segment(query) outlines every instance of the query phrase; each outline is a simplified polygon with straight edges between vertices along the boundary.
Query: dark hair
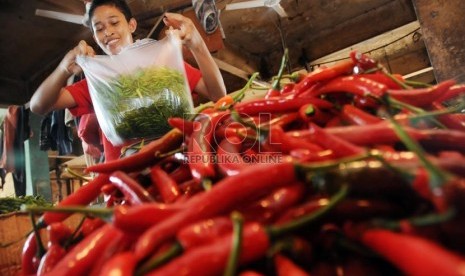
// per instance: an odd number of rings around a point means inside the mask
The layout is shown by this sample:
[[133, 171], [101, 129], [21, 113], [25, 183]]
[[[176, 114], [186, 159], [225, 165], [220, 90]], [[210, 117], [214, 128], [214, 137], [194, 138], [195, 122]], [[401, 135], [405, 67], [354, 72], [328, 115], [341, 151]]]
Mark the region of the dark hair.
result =
[[113, 6], [119, 10], [123, 13], [127, 21], [129, 21], [132, 17], [133, 19], [132, 13], [128, 5], [125, 0], [93, 0], [91, 3], [89, 10], [89, 19], [91, 20], [93, 16], [95, 9], [100, 6], [106, 5]]

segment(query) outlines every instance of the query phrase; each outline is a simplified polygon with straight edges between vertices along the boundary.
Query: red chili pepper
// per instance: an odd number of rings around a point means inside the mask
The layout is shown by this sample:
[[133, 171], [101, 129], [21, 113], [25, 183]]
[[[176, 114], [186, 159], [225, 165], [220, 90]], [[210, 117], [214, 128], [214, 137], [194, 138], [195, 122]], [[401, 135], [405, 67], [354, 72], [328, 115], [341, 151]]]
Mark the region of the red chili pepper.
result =
[[21, 267], [22, 275], [32, 275], [36, 274], [40, 263], [40, 259], [37, 255], [38, 248], [36, 238], [35, 232], [32, 232], [32, 233], [28, 235], [23, 246], [21, 257]]
[[[182, 255], [159, 268], [147, 274], [149, 276], [156, 276], [177, 275], [181, 274], [185, 276], [196, 276], [201, 275], [205, 276], [221, 274], [226, 266], [232, 245], [232, 234], [226, 235], [208, 244], [193, 248], [187, 251]], [[266, 230], [259, 224], [255, 223], [251, 223], [244, 226], [242, 238], [242, 243], [239, 263], [248, 263], [263, 256], [269, 247], [269, 241]]]
[[322, 108], [331, 108], [334, 106], [332, 104], [324, 100], [313, 97], [285, 98], [278, 97], [280, 98], [260, 99], [254, 100], [237, 104], [236, 103], [235, 109], [238, 113], [247, 115], [251, 116], [256, 115], [262, 113], [266, 113], [273, 114], [277, 112], [288, 112], [297, 111], [302, 106], [309, 103]]
[[324, 126], [333, 116], [330, 112], [326, 112], [319, 107], [316, 106], [312, 104], [307, 104], [302, 106], [299, 110], [299, 116], [303, 121], [308, 122], [313, 122], [317, 124], [317, 125]]
[[242, 145], [242, 141], [236, 136], [223, 139], [218, 146], [216, 155], [218, 167], [221, 173], [226, 176], [237, 175], [240, 171], [249, 166], [243, 159], [239, 151], [240, 151]]
[[193, 133], [189, 142], [187, 155], [188, 157], [188, 162], [193, 178], [201, 182], [206, 179], [210, 179], [216, 176], [213, 159], [212, 138], [215, 132], [216, 127], [219, 122], [229, 117], [229, 111], [225, 112], [218, 112], [207, 115], [197, 117], [196, 123], [200, 124], [200, 127], [195, 127]]
[[277, 274], [277, 276], [310, 276], [310, 274], [306, 272], [289, 259], [281, 254], [277, 254], [274, 258], [274, 262]]
[[334, 153], [330, 150], [326, 150], [318, 152], [314, 152], [307, 149], [294, 149], [289, 152], [289, 155], [301, 162], [303, 163], [306, 162], [317, 162], [325, 160], [331, 160], [335, 158], [335, 157]]
[[139, 205], [143, 203], [149, 202], [153, 202], [154, 200], [147, 191], [141, 184], [127, 174], [122, 171], [114, 171], [110, 176], [110, 182], [114, 184], [124, 195], [126, 200], [132, 205]]
[[217, 217], [205, 220], [191, 224], [183, 228], [178, 232], [176, 236], [177, 240], [181, 245], [184, 251], [202, 245], [208, 244], [210, 243], [224, 234], [232, 232], [233, 228], [233, 224], [231, 218], [225, 217]]
[[[341, 127], [324, 128], [326, 132], [337, 137], [342, 140], [356, 145], [365, 146], [377, 144], [389, 144], [399, 142], [399, 138], [390, 125], [388, 121], [384, 121], [379, 123], [367, 125], [339, 126]], [[427, 138], [427, 134], [423, 131], [409, 127], [405, 126], [403, 127], [412, 138], [416, 140], [419, 140]]]
[[280, 91], [281, 95], [285, 95], [292, 92], [294, 89], [296, 84], [291, 82], [292, 83], [287, 83], [282, 87]]
[[173, 237], [178, 229], [192, 222], [214, 216], [229, 211], [233, 208], [237, 207], [240, 202], [260, 197], [266, 189], [276, 188], [296, 181], [296, 176], [293, 164], [284, 160], [284, 163], [265, 163], [252, 166], [242, 170], [240, 174], [224, 178], [216, 183], [209, 191], [197, 194], [184, 204], [185, 208], [176, 214], [164, 220], [150, 228], [140, 237], [135, 246], [135, 253], [139, 260], [144, 259], [162, 243], [166, 240]]
[[249, 128], [246, 127], [242, 124], [238, 122], [227, 122], [217, 127], [215, 131], [214, 139], [217, 141], [220, 141], [225, 138], [236, 137], [241, 137], [252, 136], [256, 134], [254, 131]]
[[267, 224], [272, 222], [282, 212], [293, 206], [303, 199], [305, 192], [305, 186], [301, 183], [297, 182], [288, 186], [276, 189], [263, 198], [238, 209], [238, 210], [244, 217], [246, 221], [254, 221]]
[[108, 224], [95, 231], [80, 242], [69, 251], [55, 266], [50, 272], [50, 275], [58, 276], [63, 275], [63, 276], [76, 275], [88, 275], [97, 259], [111, 242], [124, 234], [118, 229], [109, 224]]
[[[402, 87], [396, 82], [394, 80], [384, 73], [378, 72], [374, 72], [376, 73], [366, 74], [359, 74], [354, 76], [356, 77], [360, 77], [372, 80], [373, 81], [384, 84], [385, 85], [390, 89], [402, 89]], [[403, 82], [404, 81], [401, 75], [393, 75], [393, 77], [397, 79], [401, 82]]]
[[[222, 272], [226, 266], [233, 245], [232, 240], [237, 238], [237, 230], [231, 233], [226, 234], [210, 243], [187, 250], [184, 254], [150, 273], [147, 275], [173, 275], [173, 273], [179, 273], [179, 268], [183, 267], [182, 275], [216, 275]], [[267, 228], [258, 223], [254, 222], [246, 224], [243, 228], [242, 235], [238, 237], [241, 239], [238, 257], [238, 264], [244, 265], [261, 257], [268, 251], [271, 240], [288, 233], [296, 230], [306, 225], [325, 214], [340, 202], [347, 194], [347, 187], [344, 187], [332, 197], [329, 204], [315, 213], [285, 225], [276, 227], [272, 226]]]
[[343, 120], [351, 124], [356, 125], [369, 125], [377, 123], [383, 121], [382, 119], [367, 112], [363, 110], [352, 105], [346, 104], [348, 105], [344, 105], [341, 111], [340, 115]]
[[[109, 182], [108, 175], [104, 174], [99, 174], [98, 176], [81, 187], [76, 191], [61, 201], [57, 205], [58, 207], [74, 205], [85, 205], [89, 204], [93, 201], [100, 195], [102, 186]], [[39, 224], [43, 224], [48, 225], [55, 222], [60, 222], [62, 221], [71, 215], [71, 213], [45, 212], [40, 219]]]
[[277, 117], [272, 119], [264, 124], [265, 125], [269, 126], [267, 127], [273, 126], [277, 126], [284, 127], [297, 121], [299, 117], [299, 114], [296, 112], [293, 112], [289, 113], [281, 114], [281, 115]]
[[101, 276], [133, 276], [134, 274], [137, 263], [134, 254], [131, 252], [122, 252], [117, 254], [111, 258], [104, 264], [100, 273]]
[[79, 231], [79, 236], [86, 237], [90, 235], [92, 233], [97, 229], [98, 229], [104, 225], [105, 225], [105, 221], [99, 218], [94, 218], [86, 217]]
[[143, 147], [139, 152], [117, 160], [107, 162], [89, 166], [86, 170], [87, 172], [110, 173], [119, 170], [126, 172], [135, 171], [146, 167], [153, 163], [157, 160], [156, 155], [161, 153], [165, 153], [173, 150], [180, 146], [183, 141], [183, 136], [182, 132], [176, 129], [173, 129], [160, 138], [151, 142]]
[[369, 247], [380, 254], [397, 267], [404, 273], [408, 275], [417, 275], [422, 276], [435, 275], [463, 275], [463, 268], [465, 265], [465, 259], [434, 242], [420, 237], [378, 229], [372, 229], [364, 232], [361, 238], [362, 242]]
[[192, 179], [188, 180], [179, 184], [179, 188], [180, 188], [184, 197], [188, 197], [196, 194], [204, 190], [204, 188], [200, 182], [195, 179]]
[[[251, 222], [240, 228], [242, 231], [237, 228], [240, 221], [236, 220], [233, 224], [233, 231], [228, 231], [230, 224], [223, 220], [224, 224], [217, 225], [205, 232], [206, 236], [213, 234], [213, 240], [201, 238], [198, 241], [198, 235], [191, 235], [198, 227], [193, 226], [189, 233], [188, 238], [194, 239], [194, 242], [190, 241], [187, 244], [193, 244], [195, 247], [187, 249], [184, 254], [161, 267], [156, 269], [148, 275], [172, 275], [173, 269], [183, 267], [181, 275], [216, 275], [226, 267], [226, 263], [228, 263], [227, 272], [231, 272], [231, 268], [235, 266], [235, 261], [230, 262], [230, 255], [232, 250], [233, 244], [238, 246], [238, 250], [233, 252], [237, 254], [238, 261], [237, 264], [245, 264], [262, 257], [269, 247], [269, 242], [291, 232], [295, 231], [321, 217], [338, 204], [347, 194], [347, 187], [343, 187], [331, 198], [329, 204], [314, 213], [282, 226], [271, 226], [267, 228], [256, 222]], [[218, 228], [218, 227], [228, 232], [215, 239]], [[164, 255], [167, 257], [173, 255]]]
[[[112, 240], [108, 242], [105, 248], [101, 251], [99, 255], [93, 263], [91, 271], [86, 275], [93, 276], [99, 276], [103, 274], [101, 272], [103, 268], [113, 256], [118, 255], [119, 253], [128, 251], [135, 240], [136, 236], [131, 235], [131, 233], [125, 233], [122, 235], [116, 235]], [[134, 259], [134, 253], [133, 256]]]
[[329, 202], [327, 198], [317, 197], [315, 198], [307, 201], [299, 205], [284, 211], [284, 213], [273, 223], [276, 225], [281, 225], [289, 222], [296, 219], [312, 213], [326, 205]]
[[303, 98], [314, 97], [312, 96], [314, 92], [314, 91], [320, 89], [320, 87], [324, 84], [322, 83], [316, 83], [312, 85], [307, 89], [298, 91], [294, 90], [293, 93], [288, 93], [288, 97], [287, 95], [286, 98], [296, 98], [300, 97]]
[[102, 186], [101, 191], [104, 195], [110, 195], [114, 193], [114, 192], [118, 190], [117, 189], [113, 184], [109, 183], [110, 184], [106, 184]]
[[298, 149], [305, 149], [315, 153], [323, 151], [324, 149], [318, 145], [314, 143], [300, 139], [295, 136], [291, 136], [286, 133], [278, 126], [274, 126], [270, 129], [269, 138], [269, 143], [274, 144], [281, 149], [283, 153], [287, 153], [293, 150]]
[[441, 103], [442, 103], [445, 101], [456, 98], [460, 96], [464, 95], [465, 91], [465, 84], [457, 84], [450, 87], [449, 88], [445, 93], [438, 98], [437, 97], [436, 102]]
[[219, 110], [227, 108], [235, 102], [234, 98], [230, 95], [226, 95], [224, 96], [215, 102], [214, 107], [214, 109]]
[[[456, 113], [452, 114], [446, 114], [438, 116], [437, 118], [439, 122], [446, 126], [447, 128], [452, 129], [458, 130], [465, 131], [465, 115], [461, 113]], [[436, 101], [432, 103], [432, 107], [436, 110], [442, 110], [446, 108], [440, 103]]]
[[243, 271], [239, 273], [239, 276], [266, 276], [263, 274], [255, 271], [247, 270], [248, 271]]
[[177, 183], [181, 183], [189, 180], [193, 178], [192, 177], [190, 170], [188, 166], [184, 164], [181, 164], [181, 165], [169, 173], [169, 176]]
[[[356, 107], [359, 108], [366, 110], [371, 110], [375, 111], [379, 109], [381, 107], [382, 103], [378, 101], [378, 100], [374, 98], [356, 95], [353, 95], [352, 103], [351, 104]], [[344, 105], [348, 104], [346, 103], [342, 104]]]
[[164, 203], [171, 203], [176, 201], [180, 197], [181, 193], [177, 183], [170, 177], [170, 175], [157, 165], [156, 165], [151, 168], [151, 178], [152, 182], [157, 188], [162, 198]]
[[49, 244], [54, 245], [60, 245], [62, 246], [71, 236], [73, 231], [68, 226], [61, 222], [57, 222], [51, 224], [47, 226], [47, 229], [49, 237]]
[[319, 68], [307, 74], [304, 79], [297, 84], [295, 88], [296, 93], [299, 94], [304, 91], [308, 90], [312, 85], [318, 82], [327, 81], [342, 75], [347, 75], [352, 73], [354, 68], [355, 64], [352, 60], [344, 60], [330, 67], [324, 68]]
[[428, 171], [423, 167], [421, 167], [416, 170], [415, 177], [414, 181], [412, 182], [412, 186], [420, 195], [426, 199], [431, 199], [431, 191], [429, 185], [429, 176]]
[[339, 126], [343, 126], [344, 124], [342, 118], [339, 116], [337, 115], [335, 116], [330, 120], [326, 123], [325, 128], [335, 127]]
[[52, 270], [57, 263], [65, 256], [67, 252], [66, 251], [61, 245], [57, 244], [52, 244], [47, 250], [47, 251], [41, 260], [38, 268], [37, 273], [38, 276], [43, 275], [45, 275]]
[[448, 80], [439, 83], [433, 87], [412, 89], [402, 89], [398, 90], [390, 89], [386, 92], [393, 98], [403, 102], [404, 103], [412, 105], [419, 107], [428, 106], [432, 103], [437, 100], [445, 93], [449, 90], [449, 88], [455, 84], [455, 80]]
[[377, 68], [378, 64], [378, 62], [367, 55], [368, 54], [357, 52], [359, 51], [351, 51], [349, 55], [354, 64], [361, 69], [365, 71], [366, 70]]
[[165, 219], [166, 219], [180, 211], [182, 205], [170, 205], [155, 203], [147, 203], [136, 206], [115, 206], [113, 213], [113, 220], [112, 222], [114, 226], [126, 232], [141, 233], [149, 228]]
[[419, 130], [422, 135], [424, 135], [424, 138], [420, 140], [421, 145], [426, 148], [434, 151], [439, 150], [453, 150], [465, 153], [465, 132], [457, 130], [449, 129], [426, 129], [424, 130]]
[[382, 97], [388, 90], [386, 85], [376, 82], [366, 78], [353, 76], [345, 76], [336, 78], [323, 85], [320, 89], [313, 91], [315, 92], [311, 95], [316, 97], [325, 94], [334, 93], [345, 92], [364, 97], [372, 97], [378, 99]]
[[267, 92], [264, 97], [265, 99], [269, 99], [274, 97], [278, 97], [281, 96], [281, 93], [279, 89], [274, 88], [270, 88]]
[[366, 151], [364, 149], [338, 137], [330, 133], [327, 129], [323, 129], [316, 125], [312, 123], [309, 124], [311, 136], [309, 137], [309, 141], [317, 143], [327, 149], [331, 150], [336, 156], [340, 157], [344, 157], [362, 154]]
[[178, 129], [180, 131], [185, 135], [191, 135], [193, 131], [194, 127], [194, 125], [192, 121], [189, 121], [179, 117], [171, 117], [167, 119], [168, 123], [168, 124], [174, 128]]

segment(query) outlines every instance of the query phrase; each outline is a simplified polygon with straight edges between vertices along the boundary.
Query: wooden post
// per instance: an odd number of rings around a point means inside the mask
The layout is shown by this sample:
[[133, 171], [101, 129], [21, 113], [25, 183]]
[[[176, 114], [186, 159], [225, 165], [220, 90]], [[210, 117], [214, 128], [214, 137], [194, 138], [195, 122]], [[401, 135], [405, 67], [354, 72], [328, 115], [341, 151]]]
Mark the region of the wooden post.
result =
[[29, 122], [30, 128], [33, 133], [32, 137], [25, 141], [24, 147], [25, 151], [26, 183], [26, 195], [42, 195], [47, 201], [52, 201], [51, 183], [50, 181], [48, 155], [47, 152], [40, 150], [39, 144], [41, 120], [42, 117], [31, 112], [30, 111]]
[[434, 72], [437, 82], [443, 81], [449, 79], [454, 79], [460, 83], [465, 83], [465, 28], [463, 28], [465, 21], [464, 13], [465, 9], [465, 1], [461, 0], [438, 0], [434, 1], [426, 0], [412, 0], [420, 24], [423, 37]]

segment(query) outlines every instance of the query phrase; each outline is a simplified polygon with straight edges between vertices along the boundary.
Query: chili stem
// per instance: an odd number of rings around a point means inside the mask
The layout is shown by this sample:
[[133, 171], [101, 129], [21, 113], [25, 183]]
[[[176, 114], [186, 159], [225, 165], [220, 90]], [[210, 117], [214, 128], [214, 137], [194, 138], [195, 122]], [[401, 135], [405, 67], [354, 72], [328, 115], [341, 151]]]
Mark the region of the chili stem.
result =
[[414, 119], [418, 119], [426, 117], [430, 117], [448, 114], [456, 113], [460, 113], [465, 107], [465, 103], [464, 101], [460, 101], [459, 103], [453, 106], [446, 108], [429, 112], [424, 112], [420, 114], [415, 115], [410, 117], [410, 120]]
[[399, 230], [403, 222], [407, 221], [413, 226], [427, 226], [437, 224], [448, 221], [456, 215], [456, 211], [453, 209], [448, 209], [447, 211], [439, 213], [435, 213], [429, 214], [422, 216], [414, 217], [397, 221], [386, 220], [380, 219], [374, 220], [373, 224], [376, 226], [392, 230]]
[[163, 254], [155, 256], [155, 257], [149, 260], [138, 269], [135, 273], [136, 276], [138, 276], [143, 275], [152, 270], [164, 264], [173, 258], [179, 255], [183, 252], [183, 249], [181, 244], [177, 242], [175, 242], [170, 248], [166, 250]]
[[241, 123], [241, 124], [251, 128], [257, 133], [257, 137], [259, 141], [261, 141], [265, 140], [268, 135], [268, 130], [266, 130], [258, 126], [254, 123], [253, 122], [249, 122], [243, 119], [235, 109], [231, 110], [231, 118], [235, 121]]
[[44, 255], [46, 251], [41, 239], [39, 228], [38, 228], [34, 217], [34, 213], [30, 212], [29, 214], [31, 219], [32, 227], [33, 225], [33, 230], [35, 234], [35, 237], [37, 245], [37, 253], [36, 253], [39, 258], [39, 259]]
[[414, 152], [418, 157], [420, 161], [423, 165], [428, 171], [430, 176], [430, 188], [436, 188], [440, 187], [444, 183], [451, 177], [449, 174], [437, 167], [426, 158], [426, 153], [420, 145], [408, 135], [408, 134], [393, 118], [389, 116], [388, 119], [393, 124], [393, 129], [400, 139], [410, 151]]
[[224, 276], [232, 276], [236, 275], [236, 272], [241, 251], [242, 241], [242, 235], [243, 229], [244, 219], [241, 214], [237, 212], [234, 212], [230, 215], [233, 222], [233, 237], [231, 251], [224, 274]]
[[396, 78], [390, 73], [386, 70], [381, 70], [382, 74], [383, 73], [394, 82], [400, 86], [404, 89], [408, 89], [410, 88], [409, 85], [408, 85], [404, 82], [402, 82]]
[[277, 77], [273, 82], [272, 87], [272, 89], [276, 90], [280, 90], [281, 88], [280, 83], [288, 57], [288, 49], [286, 48], [283, 55]]
[[155, 153], [155, 157], [162, 159], [166, 157], [169, 157], [176, 154], [177, 153], [182, 153], [184, 152], [186, 148], [185, 146], [182, 146], [178, 148], [171, 151], [165, 153], [161, 153], [159, 152]]
[[405, 83], [411, 86], [418, 87], [423, 87], [428, 88], [426, 87], [431, 87], [433, 86], [427, 83], [414, 81], [409, 80], [405, 80]]
[[203, 178], [201, 182], [202, 186], [206, 192], [207, 191], [210, 190], [212, 187], [212, 180], [208, 178]]
[[251, 86], [253, 82], [259, 74], [258, 72], [254, 72], [246, 84], [237, 94], [231, 96], [233, 97], [234, 102], [239, 102], [244, 98], [246, 90], [248, 90]]
[[23, 205], [21, 209], [28, 212], [32, 213], [51, 212], [74, 213], [81, 213], [85, 215], [88, 215], [100, 218], [106, 221], [110, 221], [114, 211], [110, 208], [87, 207], [77, 206], [72, 206], [72, 205], [64, 207], [60, 207], [54, 206], [50, 207], [42, 206], [37, 206]]
[[[236, 93], [232, 93], [235, 95], [231, 95], [234, 102], [234, 103], [239, 102], [244, 98], [246, 90], [248, 90], [251, 86], [256, 78], [259, 74], [258, 72], [255, 72], [249, 79], [245, 86], [239, 91]], [[214, 103], [210, 102], [198, 106], [196, 109], [196, 113], [192, 114], [193, 115], [188, 118], [189, 121], [193, 121], [203, 110], [214, 107]]]
[[[428, 113], [424, 110], [420, 108], [407, 104], [397, 100], [390, 97], [388, 97], [389, 105], [393, 107], [395, 107], [399, 109], [406, 109], [416, 114], [421, 115]], [[431, 121], [438, 127], [444, 129], [446, 129], [446, 127], [436, 119], [434, 118], [430, 118]]]
[[321, 217], [327, 213], [331, 210], [347, 196], [349, 189], [347, 185], [343, 185], [339, 191], [332, 197], [327, 205], [315, 211], [308, 215], [295, 220], [283, 225], [277, 226], [272, 226], [268, 228], [268, 231], [270, 238], [275, 238], [296, 230], [312, 222]]
[[70, 246], [71, 242], [75, 239], [77, 234], [81, 228], [87, 216], [83, 215], [77, 226], [74, 230], [70, 237], [66, 240], [63, 246], [64, 249], [66, 249]]
[[358, 155], [345, 158], [341, 158], [337, 160], [333, 160], [317, 162], [310, 164], [296, 164], [296, 168], [299, 173], [301, 173], [305, 174], [309, 171], [312, 172], [312, 171], [332, 169], [341, 165], [342, 164], [354, 162], [364, 160], [372, 157], [376, 157], [380, 156], [380, 155], [379, 151], [367, 151], [366, 153]]
[[65, 169], [67, 172], [81, 180], [86, 181], [91, 181], [92, 179], [93, 178], [86, 177], [67, 167]]

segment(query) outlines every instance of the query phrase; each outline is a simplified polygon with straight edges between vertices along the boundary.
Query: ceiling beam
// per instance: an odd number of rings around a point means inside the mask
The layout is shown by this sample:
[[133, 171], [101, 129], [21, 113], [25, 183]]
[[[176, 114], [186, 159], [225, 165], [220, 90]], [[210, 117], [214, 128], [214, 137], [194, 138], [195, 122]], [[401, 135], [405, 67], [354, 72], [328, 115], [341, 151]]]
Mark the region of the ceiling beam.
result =
[[223, 61], [217, 58], [214, 58], [215, 63], [218, 65], [219, 69], [229, 73], [242, 79], [247, 80], [249, 79], [250, 75], [250, 73], [234, 66]]
[[382, 50], [382, 56], [390, 56], [403, 49], [405, 49], [405, 44], [411, 44], [413, 40], [411, 37], [414, 33], [420, 29], [420, 25], [418, 21], [414, 21], [412, 22], [382, 34], [358, 43], [333, 53], [317, 59], [310, 62], [309, 65], [312, 66], [326, 65], [328, 66], [333, 64], [338, 61], [349, 58], [349, 53], [354, 50], [364, 53], [372, 53], [372, 57], [376, 59], [376, 50]]
[[258, 71], [258, 65], [259, 61], [256, 58], [245, 55], [231, 48], [228, 44], [224, 44], [223, 48], [213, 53], [212, 54], [215, 59], [220, 60], [225, 63], [231, 66], [236, 68], [240, 68], [240, 71], [246, 72], [244, 73], [249, 76]]

